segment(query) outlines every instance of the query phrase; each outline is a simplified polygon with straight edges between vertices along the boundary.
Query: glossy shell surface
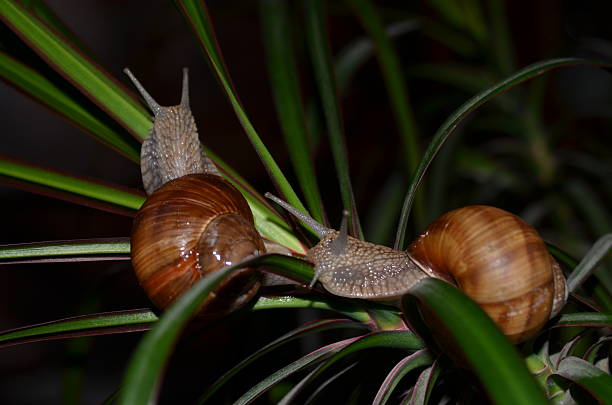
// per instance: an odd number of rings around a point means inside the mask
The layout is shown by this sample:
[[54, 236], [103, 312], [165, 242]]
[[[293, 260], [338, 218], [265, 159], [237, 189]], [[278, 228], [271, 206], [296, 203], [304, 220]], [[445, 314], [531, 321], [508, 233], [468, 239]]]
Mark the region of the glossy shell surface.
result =
[[[131, 237], [132, 249], [132, 262], [137, 278], [149, 297], [158, 308], [165, 308], [207, 273], [241, 261], [250, 256], [265, 252], [263, 241], [255, 229], [252, 214], [246, 201], [237, 189], [219, 176], [211, 174], [195, 174], [181, 177], [168, 182], [149, 196], [135, 218]], [[247, 303], [256, 293], [260, 285], [260, 274], [252, 269], [242, 269], [235, 272], [227, 279], [202, 303], [199, 313], [201, 317], [219, 317]]]
[[428, 274], [454, 283], [467, 295], [480, 305], [513, 343], [523, 341], [535, 335], [549, 318], [557, 314], [567, 299], [565, 281], [558, 265], [549, 254], [543, 241], [537, 232], [519, 217], [498, 208], [486, 206], [468, 206], [450, 212], [442, 216], [429, 226], [409, 247], [409, 252]]

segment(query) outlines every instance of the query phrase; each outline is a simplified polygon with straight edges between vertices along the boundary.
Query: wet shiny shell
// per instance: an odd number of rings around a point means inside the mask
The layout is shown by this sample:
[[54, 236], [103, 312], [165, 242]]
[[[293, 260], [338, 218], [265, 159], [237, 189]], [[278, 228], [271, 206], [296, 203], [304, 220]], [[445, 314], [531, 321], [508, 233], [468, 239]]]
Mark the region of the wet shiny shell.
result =
[[[132, 252], [132, 262], [137, 278], [149, 297], [158, 308], [165, 308], [207, 273], [238, 262], [249, 256], [265, 252], [263, 241], [254, 228], [252, 214], [246, 201], [237, 189], [220, 177], [212, 174], [198, 174], [176, 178], [152, 193], [136, 215], [131, 236]], [[248, 302], [256, 293], [260, 285], [260, 274], [252, 269], [240, 269], [228, 278], [203, 302], [199, 311], [199, 316], [214, 318], [230, 312]]]
[[453, 282], [467, 295], [480, 305], [513, 343], [523, 341], [535, 335], [549, 318], [557, 314], [567, 299], [565, 281], [558, 265], [547, 251], [545, 244], [536, 231], [519, 217], [497, 208], [485, 206], [468, 206], [447, 213], [431, 224], [409, 248], [409, 252], [423, 267], [430, 274]]

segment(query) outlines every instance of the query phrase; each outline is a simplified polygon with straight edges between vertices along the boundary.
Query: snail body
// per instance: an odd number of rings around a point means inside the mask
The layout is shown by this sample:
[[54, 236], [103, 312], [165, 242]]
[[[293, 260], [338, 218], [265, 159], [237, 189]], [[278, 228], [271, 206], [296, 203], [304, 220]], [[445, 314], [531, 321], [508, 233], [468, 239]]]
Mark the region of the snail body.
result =
[[435, 277], [455, 285], [482, 307], [513, 344], [524, 341], [534, 336], [549, 319], [557, 315], [567, 300], [567, 287], [560, 267], [547, 251], [543, 241], [536, 231], [519, 217], [500, 209], [487, 206], [471, 206], [460, 208], [445, 214], [428, 226], [406, 251], [399, 251], [359, 240], [346, 235], [346, 215], [340, 232], [326, 228], [268, 193], [267, 197], [272, 199], [310, 226], [321, 238], [320, 242], [307, 252], [306, 259], [314, 264], [315, 274], [312, 284], [317, 280], [330, 292], [343, 297], [373, 299], [393, 299], [405, 294], [423, 278]]
[[[186, 68], [184, 72], [181, 105], [167, 107], [159, 106], [126, 68], [126, 72], [154, 112], [154, 123], [141, 149], [141, 169], [143, 181], [148, 197], [134, 219], [131, 237], [131, 255], [133, 267], [140, 284], [156, 307], [163, 309], [205, 275], [226, 266], [234, 264], [265, 251], [263, 240], [255, 229], [253, 216], [247, 202], [237, 189], [221, 177], [215, 166], [203, 151], [188, 101], [188, 78]], [[197, 315], [201, 318], [217, 318], [243, 306], [256, 294], [261, 284], [260, 274], [250, 267], [235, 272], [213, 291], [201, 305]]]

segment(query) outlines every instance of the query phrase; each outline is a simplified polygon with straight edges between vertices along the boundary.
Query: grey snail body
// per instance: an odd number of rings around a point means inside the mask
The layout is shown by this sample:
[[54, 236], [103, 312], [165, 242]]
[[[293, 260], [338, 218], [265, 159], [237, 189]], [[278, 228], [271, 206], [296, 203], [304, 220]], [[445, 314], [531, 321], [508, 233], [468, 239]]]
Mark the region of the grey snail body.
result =
[[[178, 106], [163, 107], [156, 103], [129, 70], [124, 69], [154, 113], [153, 125], [141, 148], [141, 169], [143, 182], [148, 198], [135, 216], [131, 237], [131, 255], [133, 267], [140, 284], [156, 306], [162, 309], [173, 303], [180, 295], [206, 274], [265, 252], [263, 240], [255, 229], [253, 216], [246, 201], [239, 191], [222, 177], [205, 153], [199, 140], [197, 128], [189, 106], [187, 69], [183, 70], [183, 84], [181, 102]], [[198, 314], [200, 318], [218, 318], [240, 308], [254, 297], [261, 284], [260, 272], [247, 268], [236, 271], [211, 293], [201, 305]]]
[[444, 214], [425, 229], [406, 251], [399, 251], [359, 240], [346, 235], [346, 212], [340, 232], [325, 227], [272, 195], [266, 195], [312, 228], [320, 236], [320, 242], [307, 252], [305, 259], [314, 264], [315, 274], [311, 286], [318, 280], [328, 292], [344, 297], [370, 299], [390, 299], [399, 297], [407, 292], [423, 278], [435, 277], [455, 285], [482, 307], [512, 343], [518, 343], [533, 337], [549, 319], [557, 315], [567, 301], [566, 281], [557, 262], [550, 256], [543, 241], [537, 232], [519, 217], [498, 208], [487, 206], [467, 206]]

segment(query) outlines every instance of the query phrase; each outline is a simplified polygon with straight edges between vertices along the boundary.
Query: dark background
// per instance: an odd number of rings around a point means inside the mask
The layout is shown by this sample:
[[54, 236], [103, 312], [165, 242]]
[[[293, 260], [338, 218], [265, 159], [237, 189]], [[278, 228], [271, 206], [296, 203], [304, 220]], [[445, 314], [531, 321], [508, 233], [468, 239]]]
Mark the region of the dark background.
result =
[[[162, 106], [179, 103], [182, 66], [190, 68], [191, 105], [202, 140], [262, 192], [273, 188], [182, 17], [170, 2], [118, 1], [94, 1], [80, 2], [56, 0], [47, 2], [93, 52], [100, 64], [130, 87], [121, 70], [127, 65]], [[126, 262], [0, 266], [0, 329], [4, 330], [86, 313], [147, 307], [149, 302], [140, 290]], [[0, 404], [70, 403], [62, 395], [63, 384], [83, 378], [83, 403], [99, 403], [118, 386], [127, 360], [141, 334], [131, 334], [24, 345], [0, 350]], [[131, 187], [141, 188], [139, 168], [8, 86], [0, 85], [1, 125], [0, 153], [55, 168], [98, 178]], [[507, 12], [518, 68], [549, 57], [580, 56], [612, 59], [612, 27], [609, 1], [518, 1], [508, 2]], [[208, 1], [208, 5], [226, 61], [241, 98], [257, 130], [281, 167], [288, 167], [288, 158], [282, 143], [268, 82], [256, 1]], [[217, 328], [192, 335], [178, 348], [168, 375], [168, 385], [163, 395], [169, 404], [191, 397], [245, 355], [297, 324], [294, 313], [268, 312], [247, 317], [237, 316]], [[372, 197], [386, 175], [398, 167], [388, 156], [396, 150], [397, 134], [376, 62], [372, 60], [363, 67], [342, 99], [354, 187], [360, 209], [370, 215]], [[47, 240], [129, 236], [132, 219], [21, 191], [12, 187], [0, 186], [0, 243], [17, 243]], [[610, 117], [612, 110], [612, 81], [609, 74], [601, 70], [572, 68], [548, 76], [544, 118], [551, 123], [564, 113], [576, 118], [571, 123], [591, 137], [575, 140], [577, 150], [591, 146], [604, 162], [610, 154]], [[474, 95], [407, 74], [408, 84], [423, 139], [428, 139], [452, 110]], [[453, 63], [458, 54], [416, 30], [395, 41], [405, 67], [418, 62]], [[359, 23], [332, 1], [330, 24], [332, 48], [336, 51], [363, 34]], [[323, 143], [317, 151], [317, 168], [325, 201], [334, 222], [340, 209], [329, 150]], [[423, 1], [406, 6], [403, 1], [377, 1], [390, 14], [395, 11], [435, 19], [440, 17]], [[303, 53], [297, 61], [303, 73], [304, 96], [313, 97], [308, 62]], [[485, 64], [493, 50], [485, 49], [467, 63]], [[523, 200], [530, 195], [511, 196], [519, 212]], [[466, 135], [466, 144], [478, 144], [478, 135]], [[455, 187], [470, 187], [469, 180], [458, 179]], [[262, 370], [256, 370], [253, 377], [264, 375]], [[472, 203], [468, 193], [464, 203]]]

